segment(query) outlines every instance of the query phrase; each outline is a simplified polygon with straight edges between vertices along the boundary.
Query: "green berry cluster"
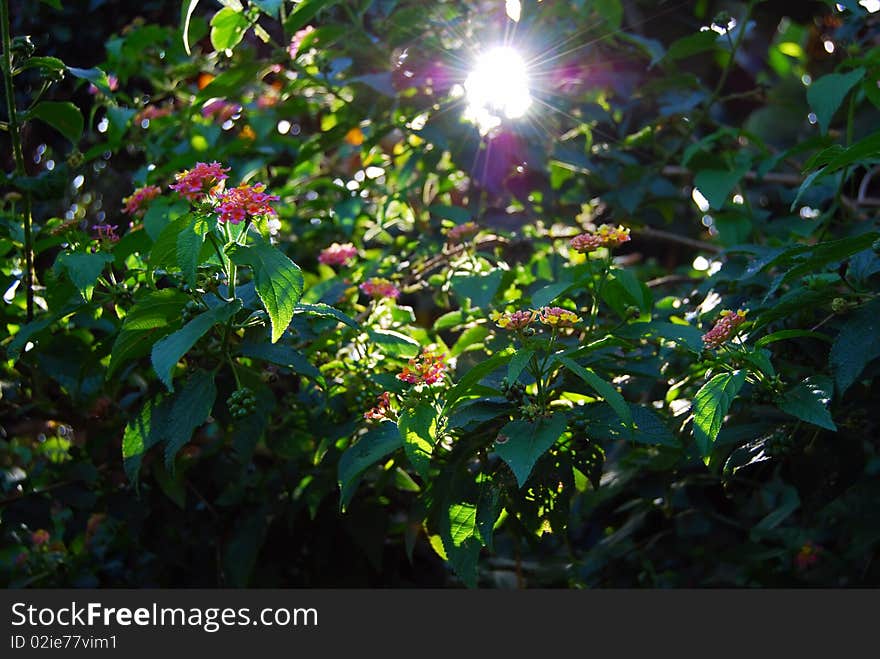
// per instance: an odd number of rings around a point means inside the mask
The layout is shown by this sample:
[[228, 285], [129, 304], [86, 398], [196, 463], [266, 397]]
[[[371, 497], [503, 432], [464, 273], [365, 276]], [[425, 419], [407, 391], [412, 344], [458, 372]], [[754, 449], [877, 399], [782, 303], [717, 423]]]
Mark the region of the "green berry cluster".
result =
[[184, 323], [187, 323], [202, 311], [201, 305], [197, 301], [191, 300], [186, 303], [181, 311], [181, 316]]
[[514, 403], [522, 403], [525, 396], [525, 385], [517, 381], [510, 383], [506, 376], [501, 383], [501, 390], [507, 400]]
[[233, 392], [226, 401], [229, 411], [233, 418], [240, 419], [245, 417], [255, 411], [257, 402], [256, 397], [253, 391], [247, 387], [243, 387]]

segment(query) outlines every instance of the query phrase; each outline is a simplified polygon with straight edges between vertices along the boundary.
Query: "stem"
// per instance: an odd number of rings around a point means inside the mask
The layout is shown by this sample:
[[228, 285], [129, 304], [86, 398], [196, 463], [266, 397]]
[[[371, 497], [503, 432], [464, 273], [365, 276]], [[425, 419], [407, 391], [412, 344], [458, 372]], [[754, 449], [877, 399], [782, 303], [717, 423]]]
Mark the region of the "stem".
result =
[[[0, 0], [0, 32], [2, 32], [2, 67], [6, 105], [9, 121], [9, 131], [15, 165], [15, 173], [17, 177], [24, 177], [28, 174], [25, 169], [20, 130], [16, 112], [12, 79], [12, 54], [8, 0]], [[34, 284], [35, 280], [32, 226], [31, 196], [29, 191], [24, 191], [24, 212], [25, 272], [26, 311], [27, 322], [33, 321], [34, 313]]]

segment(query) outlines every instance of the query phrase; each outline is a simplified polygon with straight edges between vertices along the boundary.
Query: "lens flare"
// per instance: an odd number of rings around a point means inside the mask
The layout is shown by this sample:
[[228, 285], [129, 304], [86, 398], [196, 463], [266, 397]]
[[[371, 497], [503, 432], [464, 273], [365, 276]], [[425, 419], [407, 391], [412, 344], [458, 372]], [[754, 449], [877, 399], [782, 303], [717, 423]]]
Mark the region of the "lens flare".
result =
[[464, 116], [478, 126], [480, 132], [484, 134], [501, 124], [502, 118], [515, 119], [525, 115], [532, 103], [526, 64], [522, 56], [509, 46], [500, 46], [492, 49], [480, 55], [464, 84], [467, 105]]

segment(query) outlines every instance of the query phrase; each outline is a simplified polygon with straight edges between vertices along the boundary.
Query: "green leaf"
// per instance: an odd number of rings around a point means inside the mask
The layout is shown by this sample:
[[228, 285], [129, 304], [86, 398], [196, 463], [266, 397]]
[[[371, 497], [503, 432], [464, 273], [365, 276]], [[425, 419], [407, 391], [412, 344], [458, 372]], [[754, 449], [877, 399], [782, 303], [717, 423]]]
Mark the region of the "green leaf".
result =
[[333, 318], [355, 329], [359, 329], [360, 325], [353, 319], [341, 311], [327, 304], [320, 303], [316, 304], [297, 304], [295, 308], [294, 314], [299, 315], [303, 314], [325, 318]]
[[755, 343], [755, 348], [761, 348], [778, 341], [796, 338], [811, 338], [820, 340], [829, 343], [833, 340], [825, 334], [815, 331], [791, 329], [793, 330], [781, 330], [767, 335], [758, 339]]
[[485, 324], [470, 326], [458, 338], [450, 350], [450, 356], [455, 357], [469, 349], [476, 349], [483, 345], [483, 341], [489, 334], [489, 330]]
[[63, 61], [55, 57], [41, 56], [28, 58], [20, 67], [21, 71], [33, 68], [37, 68], [52, 73], [59, 73], [65, 71], [67, 68]]
[[82, 135], [84, 123], [80, 110], [72, 103], [68, 101], [42, 101], [29, 111], [28, 116], [41, 120], [54, 128], [76, 146]]
[[536, 423], [523, 420], [511, 421], [500, 430], [499, 437], [503, 440], [495, 444], [495, 451], [510, 467], [516, 477], [520, 488], [524, 485], [537, 461], [562, 435], [566, 428], [567, 422], [565, 415], [558, 412], [548, 418], [540, 417]]
[[[159, 242], [160, 238], [170, 224], [184, 216], [189, 214], [189, 204], [184, 201], [166, 197], [160, 197], [151, 202], [143, 218], [144, 229], [153, 242]], [[184, 224], [179, 222], [177, 229], [165, 236], [163, 242], [168, 243], [160, 251], [173, 254], [176, 248], [176, 235]], [[157, 263], [153, 265], [161, 265]]]
[[718, 36], [713, 30], [706, 30], [689, 35], [676, 40], [671, 43], [666, 53], [666, 57], [670, 60], [674, 61], [702, 53], [715, 48], [718, 40]]
[[62, 10], [61, 0], [39, 0], [57, 10]]
[[107, 107], [108, 128], [107, 135], [109, 144], [115, 147], [119, 146], [137, 110], [130, 108], [115, 106]]
[[518, 377], [527, 366], [534, 355], [535, 354], [533, 350], [525, 349], [520, 349], [515, 352], [508, 365], [508, 380], [511, 384], [517, 381]]
[[185, 282], [195, 288], [200, 254], [207, 234], [210, 230], [210, 226], [207, 220], [200, 216], [193, 215], [188, 223], [182, 227], [177, 235], [176, 244], [176, 261], [182, 272]]
[[741, 168], [733, 171], [708, 169], [698, 172], [695, 177], [694, 184], [710, 204], [711, 208], [717, 210], [722, 208], [730, 196], [734, 188], [748, 169]]
[[160, 338], [171, 331], [180, 319], [180, 312], [189, 299], [187, 295], [173, 288], [169, 288], [152, 292], [138, 300], [126, 316], [121, 329], [114, 342], [106, 375], [108, 380], [121, 365], [133, 359], [149, 354], [152, 345]]
[[595, 439], [608, 441], [627, 440], [646, 445], [658, 445], [679, 448], [680, 442], [666, 425], [662, 418], [650, 408], [632, 403], [628, 404], [636, 428], [634, 432], [621, 421], [619, 415], [606, 402], [589, 406], [586, 418], [588, 425], [587, 434], [591, 439]]
[[622, 421], [629, 427], [633, 427], [633, 419], [628, 405], [623, 397], [612, 385], [601, 378], [593, 370], [581, 366], [567, 357], [561, 356], [556, 356], [555, 361], [583, 380], [605, 400], [617, 413]]
[[547, 285], [534, 292], [531, 297], [533, 307], [542, 307], [547, 305], [560, 296], [573, 286], [573, 282], [555, 282]]
[[340, 1], [338, 0], [305, 0], [297, 4], [286, 20], [284, 25], [286, 33], [293, 33], [305, 26], [321, 10], [336, 4]]
[[127, 424], [124, 431], [122, 445], [122, 453], [124, 469], [131, 483], [136, 483], [141, 466], [142, 459], [147, 450], [159, 443], [166, 435], [171, 407], [169, 397], [158, 396], [146, 402], [136, 417]]
[[415, 339], [394, 330], [374, 329], [368, 329], [367, 334], [372, 342], [376, 344], [383, 353], [390, 356], [408, 358], [416, 356], [420, 350], [420, 345]]
[[493, 550], [493, 543], [494, 527], [502, 511], [501, 489], [491, 481], [486, 480], [479, 484], [480, 489], [476, 515], [476, 523], [480, 538], [483, 544], [491, 551]]
[[277, 17], [281, 8], [284, 3], [284, 0], [252, 0], [253, 4], [257, 5], [260, 9], [262, 11], [268, 15], [273, 17]]
[[290, 369], [296, 373], [313, 379], [320, 383], [325, 385], [325, 379], [319, 370], [300, 352], [287, 345], [262, 343], [243, 343], [239, 352], [240, 356], [258, 359], [276, 364]]
[[243, 12], [229, 7], [224, 7], [213, 16], [210, 22], [211, 27], [210, 38], [213, 48], [218, 51], [234, 48], [242, 39], [250, 24], [248, 19]]
[[104, 252], [91, 253], [81, 252], [63, 252], [58, 255], [55, 264], [56, 270], [65, 272], [71, 281], [77, 288], [85, 300], [90, 301], [96, 281], [107, 264], [114, 260], [111, 254]]
[[167, 431], [167, 442], [165, 448], [165, 460], [166, 466], [173, 474], [175, 457], [179, 451], [191, 438], [195, 430], [205, 422], [211, 412], [216, 398], [217, 392], [214, 380], [214, 373], [202, 370], [194, 373], [174, 398], [170, 413]]
[[865, 68], [859, 68], [844, 74], [834, 73], [823, 76], [812, 83], [807, 90], [807, 100], [817, 119], [821, 134], [826, 134], [834, 115], [851, 89], [862, 79], [865, 73]]
[[457, 275], [452, 278], [450, 284], [452, 289], [462, 302], [468, 299], [473, 307], [486, 308], [493, 300], [501, 284], [504, 272], [497, 269], [486, 275], [469, 275], [465, 276]]
[[831, 347], [830, 362], [839, 394], [843, 396], [847, 389], [854, 383], [868, 363], [880, 355], [880, 299], [876, 299], [857, 310], [844, 324]]
[[669, 340], [681, 345], [698, 354], [703, 350], [702, 332], [694, 326], [658, 321], [627, 324], [615, 332], [618, 336], [631, 339], [646, 338], [654, 336]]
[[95, 67], [89, 69], [85, 69], [73, 67], [67, 67], [67, 71], [75, 77], [89, 81], [97, 87], [100, 91], [109, 96], [113, 93], [110, 87], [109, 79], [107, 75], [102, 69]]
[[623, 17], [623, 6], [621, 0], [593, 0], [592, 5], [595, 10], [612, 30], [616, 30], [620, 28]]
[[373, 429], [360, 437], [354, 444], [344, 451], [339, 460], [338, 467], [338, 481], [341, 491], [341, 508], [345, 509], [353, 496], [363, 472], [399, 448], [403, 445], [401, 435], [395, 423], [386, 421], [381, 423], [378, 428]]
[[206, 100], [217, 97], [224, 97], [240, 92], [243, 87], [252, 82], [254, 78], [261, 69], [261, 65], [256, 63], [252, 64], [242, 63], [218, 75], [197, 94], [191, 105], [194, 108], [199, 108]]
[[427, 480], [429, 473], [430, 461], [436, 441], [437, 415], [436, 411], [430, 403], [422, 401], [413, 408], [401, 411], [398, 421], [398, 428], [406, 454], [417, 473]]
[[745, 382], [746, 374], [742, 369], [731, 373], [722, 373], [715, 376], [702, 386], [695, 396], [693, 404], [694, 419], [693, 426], [693, 433], [701, 456], [707, 462], [712, 451], [713, 445], [723, 424], [724, 419], [733, 401]]
[[447, 415], [472, 389], [481, 380], [498, 368], [508, 363], [515, 351], [511, 347], [482, 361], [465, 373], [456, 384], [446, 393], [446, 409]]
[[304, 284], [303, 274], [299, 267], [278, 249], [264, 241], [250, 246], [239, 246], [230, 254], [233, 261], [240, 265], [245, 264], [250, 265], [253, 271], [257, 293], [263, 303], [271, 321], [271, 342], [276, 342], [288, 327], [293, 317], [297, 303], [302, 295]]
[[152, 348], [151, 357], [154, 368], [159, 378], [169, 391], [173, 391], [172, 372], [177, 363], [207, 331], [215, 325], [226, 321], [241, 308], [240, 301], [233, 303], [225, 303], [199, 315], [181, 328], [157, 342]]
[[809, 377], [785, 393], [777, 403], [778, 407], [785, 412], [802, 420], [835, 432], [837, 428], [827, 408], [832, 396], [833, 383], [830, 377], [818, 375]]

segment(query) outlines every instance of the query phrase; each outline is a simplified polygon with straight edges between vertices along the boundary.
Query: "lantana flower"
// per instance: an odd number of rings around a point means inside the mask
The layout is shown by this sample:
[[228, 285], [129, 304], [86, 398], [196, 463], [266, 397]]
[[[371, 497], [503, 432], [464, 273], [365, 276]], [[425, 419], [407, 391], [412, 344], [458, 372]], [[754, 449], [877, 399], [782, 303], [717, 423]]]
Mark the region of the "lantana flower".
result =
[[559, 307], [545, 307], [538, 310], [539, 321], [544, 324], [559, 328], [565, 328], [572, 327], [583, 319], [572, 311]]
[[320, 252], [318, 259], [320, 263], [327, 265], [346, 266], [357, 256], [357, 249], [353, 244], [349, 243], [341, 244], [335, 242]]
[[721, 311], [718, 319], [714, 325], [702, 338], [705, 348], [710, 349], [714, 349], [719, 347], [731, 338], [735, 333], [736, 328], [740, 326], [745, 320], [747, 310], [739, 310], [735, 312], [726, 309]]
[[44, 529], [40, 529], [33, 532], [31, 536], [31, 541], [34, 547], [39, 547], [48, 544], [51, 538], [49, 532]]
[[364, 413], [364, 418], [367, 420], [383, 420], [388, 419], [391, 412], [390, 392], [386, 391], [378, 396], [376, 404], [373, 408]]
[[109, 224], [97, 224], [92, 226], [92, 230], [96, 233], [96, 238], [103, 243], [116, 243], [120, 238], [116, 232], [116, 227]]
[[176, 183], [169, 185], [171, 189], [176, 191], [189, 201], [196, 201], [209, 194], [215, 193], [220, 189], [220, 185], [228, 176], [229, 168], [223, 168], [219, 162], [214, 161], [210, 163], [198, 162], [191, 170], [186, 170], [175, 175]]
[[444, 362], [445, 355], [435, 353], [429, 350], [425, 349], [420, 356], [411, 358], [402, 372], [397, 375], [398, 379], [411, 384], [424, 384], [431, 385], [441, 381], [443, 379], [446, 369], [446, 365]]
[[161, 188], [153, 185], [148, 185], [136, 189], [130, 196], [126, 197], [122, 200], [124, 205], [123, 212], [133, 217], [140, 218], [144, 215], [151, 200], [161, 195]]
[[490, 314], [490, 318], [495, 322], [497, 326], [503, 329], [514, 331], [520, 330], [526, 328], [534, 321], [537, 316], [537, 312], [533, 310], [518, 310], [513, 312], [500, 312], [496, 311]]
[[219, 194], [219, 203], [217, 209], [219, 213], [219, 221], [237, 224], [245, 220], [267, 215], [275, 217], [276, 211], [269, 204], [280, 199], [277, 195], [270, 195], [265, 193], [265, 184], [258, 183], [253, 185], [243, 184]]
[[574, 237], [570, 242], [571, 247], [576, 251], [583, 253], [589, 253], [601, 247], [616, 247], [630, 240], [630, 229], [619, 225], [617, 227], [607, 224], [602, 224], [594, 232], [582, 234]]
[[301, 45], [306, 37], [316, 30], [313, 26], [309, 25], [295, 32], [288, 47], [289, 56], [294, 60], [297, 56]]
[[360, 290], [373, 299], [389, 298], [396, 299], [400, 296], [400, 291], [393, 283], [386, 279], [376, 277], [368, 280], [360, 285]]

